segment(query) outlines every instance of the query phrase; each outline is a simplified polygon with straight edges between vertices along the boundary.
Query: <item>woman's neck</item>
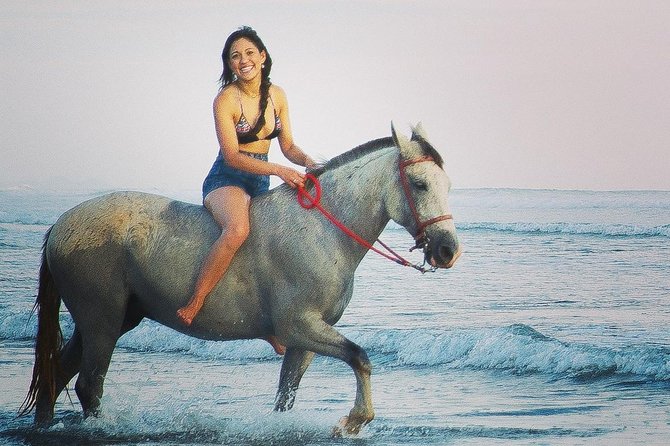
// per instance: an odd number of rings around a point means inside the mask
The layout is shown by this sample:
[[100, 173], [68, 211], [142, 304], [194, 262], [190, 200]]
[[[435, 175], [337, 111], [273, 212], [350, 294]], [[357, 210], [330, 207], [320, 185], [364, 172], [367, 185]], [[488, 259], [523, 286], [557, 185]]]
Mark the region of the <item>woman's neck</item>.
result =
[[261, 81], [260, 77], [258, 77], [248, 81], [244, 81], [239, 79], [235, 82], [237, 86], [243, 94], [251, 98], [257, 98], [261, 95], [260, 91]]

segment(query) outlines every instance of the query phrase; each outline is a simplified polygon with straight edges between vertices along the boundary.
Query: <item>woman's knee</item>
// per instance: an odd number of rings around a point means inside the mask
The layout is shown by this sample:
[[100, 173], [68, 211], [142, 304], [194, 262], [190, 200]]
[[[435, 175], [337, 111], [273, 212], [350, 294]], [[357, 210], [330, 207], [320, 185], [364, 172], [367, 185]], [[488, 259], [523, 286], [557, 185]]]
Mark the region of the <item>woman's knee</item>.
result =
[[242, 245], [249, 235], [249, 224], [246, 222], [237, 221], [229, 223], [223, 230], [221, 238], [225, 239], [227, 244], [234, 247], [238, 247]]
[[236, 249], [245, 241], [249, 234], [250, 229], [249, 214], [249, 196], [242, 189], [235, 187], [224, 187], [213, 191], [205, 198], [205, 205], [222, 229], [221, 241], [225, 243], [230, 247]]

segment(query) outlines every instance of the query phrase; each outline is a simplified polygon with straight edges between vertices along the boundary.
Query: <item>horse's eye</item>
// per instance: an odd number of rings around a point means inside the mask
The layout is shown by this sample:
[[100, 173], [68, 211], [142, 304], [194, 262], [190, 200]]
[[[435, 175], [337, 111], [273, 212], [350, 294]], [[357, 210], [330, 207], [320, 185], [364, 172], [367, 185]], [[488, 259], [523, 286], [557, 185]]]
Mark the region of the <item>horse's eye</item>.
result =
[[415, 188], [422, 191], [427, 191], [428, 187], [427, 183], [421, 180], [413, 180], [412, 183]]

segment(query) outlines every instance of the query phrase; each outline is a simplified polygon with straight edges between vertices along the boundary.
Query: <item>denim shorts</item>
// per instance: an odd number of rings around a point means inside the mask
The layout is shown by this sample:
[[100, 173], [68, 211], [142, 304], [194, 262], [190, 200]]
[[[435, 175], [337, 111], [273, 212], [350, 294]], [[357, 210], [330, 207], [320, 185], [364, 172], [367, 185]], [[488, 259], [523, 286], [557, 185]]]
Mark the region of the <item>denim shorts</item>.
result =
[[[268, 175], [260, 175], [251, 173], [229, 166], [221, 154], [219, 153], [203, 183], [202, 189], [203, 197], [203, 201], [208, 194], [216, 189], [227, 186], [236, 186], [241, 188], [252, 198], [269, 191], [270, 180]], [[248, 152], [239, 152], [243, 154], [259, 160], [268, 161], [268, 155]]]

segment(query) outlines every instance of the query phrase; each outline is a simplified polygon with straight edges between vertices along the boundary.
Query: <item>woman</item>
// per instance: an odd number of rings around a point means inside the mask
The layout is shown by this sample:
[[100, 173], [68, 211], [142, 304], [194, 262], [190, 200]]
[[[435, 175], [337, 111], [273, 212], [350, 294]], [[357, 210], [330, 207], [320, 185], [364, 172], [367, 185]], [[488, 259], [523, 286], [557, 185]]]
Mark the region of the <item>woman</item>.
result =
[[[309, 168], [315, 167], [315, 162], [293, 143], [286, 96], [281, 88], [272, 84], [269, 77], [272, 61], [265, 46], [254, 30], [245, 26], [231, 34], [226, 42], [222, 53], [223, 71], [221, 78], [221, 88], [213, 103], [216, 130], [220, 148], [220, 152], [203, 184], [203, 203], [222, 229], [221, 235], [213, 245], [201, 268], [194, 292], [186, 306], [179, 309], [177, 315], [186, 325], [190, 325], [203, 305], [207, 296], [225, 273], [235, 253], [248, 236], [250, 199], [269, 190], [269, 175], [276, 175], [293, 188], [302, 187], [305, 175], [292, 168], [268, 162], [267, 156], [271, 140], [277, 136], [282, 153], [293, 163]], [[283, 353], [283, 348], [275, 338], [267, 338], [277, 353]]]

